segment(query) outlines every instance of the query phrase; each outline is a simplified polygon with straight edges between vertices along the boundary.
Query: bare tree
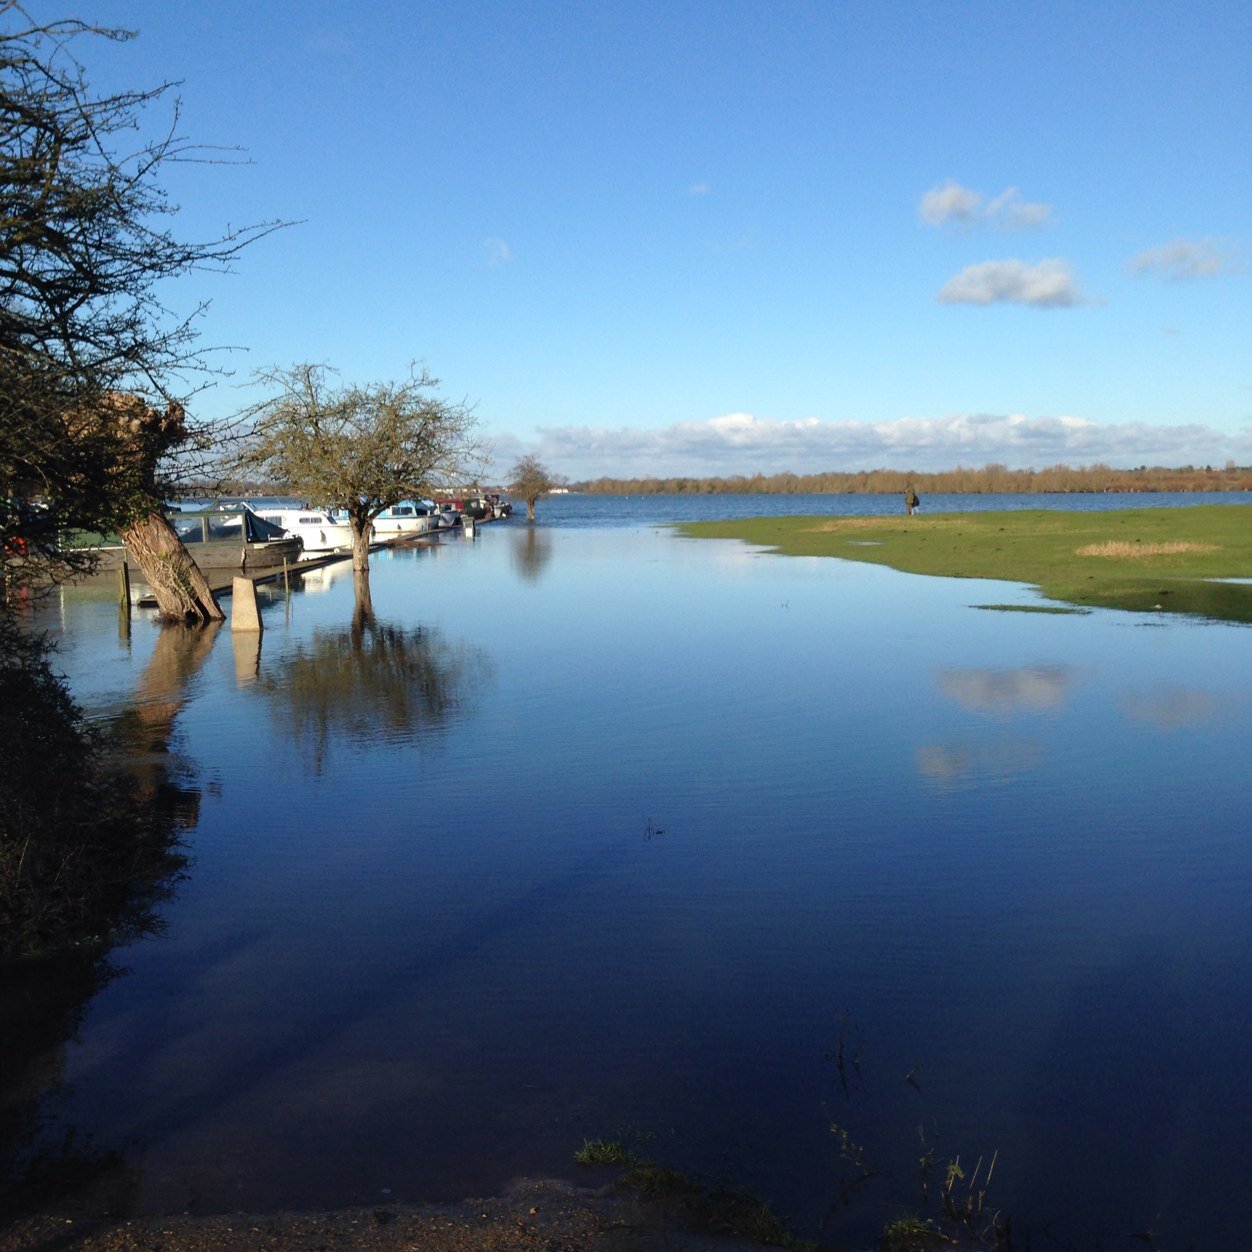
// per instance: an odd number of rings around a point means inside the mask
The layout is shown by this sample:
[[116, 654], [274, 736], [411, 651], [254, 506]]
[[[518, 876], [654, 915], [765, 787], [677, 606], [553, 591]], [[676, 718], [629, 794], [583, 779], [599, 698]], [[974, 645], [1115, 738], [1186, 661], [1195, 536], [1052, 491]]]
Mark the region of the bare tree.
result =
[[564, 479], [549, 472], [534, 455], [527, 454], [520, 459], [509, 472], [509, 490], [526, 502], [528, 519], [532, 523], [535, 519], [536, 502], [539, 498], [564, 483]]
[[[181, 315], [162, 303], [166, 280], [200, 270], [224, 270], [240, 250], [275, 224], [237, 229], [209, 242], [180, 240], [166, 225], [176, 212], [159, 181], [163, 167], [173, 162], [222, 158], [181, 138], [174, 86], [93, 95], [70, 45], [81, 38], [127, 41], [134, 33], [74, 20], [37, 22], [19, 0], [0, 0], [0, 502], [0, 539], [7, 583], [71, 573], [85, 561], [61, 550], [57, 537], [67, 529], [126, 532], [141, 564], [180, 542], [163, 522], [157, 462], [195, 441], [183, 407], [211, 371], [195, 337], [202, 304]], [[197, 618], [214, 612], [194, 596], [178, 594], [156, 587], [168, 615]], [[170, 104], [170, 123], [152, 140], [144, 138], [145, 110], [159, 102]], [[118, 397], [134, 397], [153, 417], [118, 416]]]
[[368, 595], [369, 546], [373, 521], [383, 509], [407, 499], [421, 498], [476, 478], [481, 455], [474, 437], [475, 419], [469, 406], [446, 402], [433, 394], [438, 382], [423, 368], [414, 367], [408, 379], [361, 386], [332, 386], [329, 367], [308, 364], [265, 372], [259, 380], [279, 391], [246, 412], [252, 430], [244, 440], [239, 470], [259, 474], [305, 500], [346, 512], [353, 531], [353, 567], [357, 576], [358, 602]]

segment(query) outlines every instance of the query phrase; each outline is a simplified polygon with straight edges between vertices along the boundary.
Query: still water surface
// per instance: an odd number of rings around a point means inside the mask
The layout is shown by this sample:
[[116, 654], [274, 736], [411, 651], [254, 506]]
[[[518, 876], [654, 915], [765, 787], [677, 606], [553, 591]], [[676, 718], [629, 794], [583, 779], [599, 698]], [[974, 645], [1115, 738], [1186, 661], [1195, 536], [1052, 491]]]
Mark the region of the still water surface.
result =
[[[759, 1191], [807, 1232], [861, 1244], [902, 1207], [918, 1208], [919, 1129], [941, 1160], [997, 1157], [991, 1202], [1082, 1247], [1138, 1247], [1127, 1235], [1153, 1223], [1165, 1247], [1233, 1248], [1246, 1228], [1244, 1187], [1252, 1146], [1252, 859], [1248, 815], [1252, 690], [1249, 628], [1113, 612], [1060, 616], [979, 611], [975, 604], [1038, 602], [1028, 587], [917, 577], [831, 559], [782, 559], [733, 542], [685, 540], [655, 525], [665, 505], [545, 500], [536, 529], [515, 520], [374, 560], [375, 629], [353, 637], [351, 572], [337, 566], [286, 598], [270, 591], [261, 646], [223, 629], [200, 651], [139, 617], [125, 639], [110, 598], [69, 591], [46, 611], [76, 696], [98, 717], [141, 699], [175, 709], [173, 753], [201, 794], [189, 875], [165, 910], [166, 932], [116, 954], [127, 972], [95, 995], [43, 1101], [50, 1141], [69, 1128], [128, 1154], [141, 1207], [154, 1210], [308, 1207], [493, 1193], [516, 1174], [569, 1174], [583, 1138], [617, 1136], [670, 1164]], [[838, 1204], [858, 1170], [840, 1154], [832, 1123], [844, 1128], [879, 1175]]]

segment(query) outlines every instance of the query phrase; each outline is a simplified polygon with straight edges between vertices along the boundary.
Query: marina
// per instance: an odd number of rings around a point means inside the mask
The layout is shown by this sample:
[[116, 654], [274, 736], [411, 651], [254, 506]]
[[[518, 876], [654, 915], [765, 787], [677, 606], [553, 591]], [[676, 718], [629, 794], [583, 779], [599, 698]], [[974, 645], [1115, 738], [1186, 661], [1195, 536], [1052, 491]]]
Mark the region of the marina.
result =
[[[231, 594], [234, 578], [244, 577], [259, 585], [287, 580], [351, 558], [351, 528], [335, 519], [333, 511], [279, 508], [242, 501], [234, 505], [179, 509], [170, 515], [171, 523], [200, 567], [213, 593], [219, 597]], [[432, 542], [455, 528], [450, 516], [433, 508], [421, 513], [401, 505], [395, 519], [403, 526], [375, 528], [376, 537], [369, 546], [370, 553], [398, 546]], [[97, 581], [103, 576], [123, 575], [124, 594], [140, 608], [155, 608], [156, 602], [146, 590], [141, 574], [116, 535], [113, 543], [93, 544], [101, 555], [97, 572], [86, 580]], [[475, 524], [472, 518], [463, 530], [467, 537], [474, 538]], [[314, 535], [314, 548], [307, 548], [305, 540]], [[505, 512], [483, 520], [507, 517]]]

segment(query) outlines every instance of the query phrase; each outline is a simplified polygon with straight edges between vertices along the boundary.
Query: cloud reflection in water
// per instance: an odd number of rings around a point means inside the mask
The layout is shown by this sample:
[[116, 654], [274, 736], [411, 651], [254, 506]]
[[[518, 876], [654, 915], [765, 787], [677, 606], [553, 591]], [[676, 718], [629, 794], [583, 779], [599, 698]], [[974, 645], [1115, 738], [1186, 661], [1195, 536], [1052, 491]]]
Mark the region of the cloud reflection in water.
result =
[[1205, 725], [1213, 722], [1219, 715], [1219, 703], [1212, 692], [1197, 689], [1161, 688], [1147, 691], [1125, 694], [1118, 702], [1118, 707], [1130, 720], [1147, 724], [1169, 731]]
[[1036, 768], [1043, 758], [1038, 743], [1023, 739], [986, 744], [926, 745], [917, 750], [918, 771], [929, 780], [948, 785], [980, 779], [1006, 779], [1024, 774]]
[[944, 669], [937, 672], [940, 691], [966, 710], [998, 717], [1021, 712], [1042, 713], [1059, 711], [1067, 702], [1076, 672], [1073, 667], [1054, 665], [1003, 669]]

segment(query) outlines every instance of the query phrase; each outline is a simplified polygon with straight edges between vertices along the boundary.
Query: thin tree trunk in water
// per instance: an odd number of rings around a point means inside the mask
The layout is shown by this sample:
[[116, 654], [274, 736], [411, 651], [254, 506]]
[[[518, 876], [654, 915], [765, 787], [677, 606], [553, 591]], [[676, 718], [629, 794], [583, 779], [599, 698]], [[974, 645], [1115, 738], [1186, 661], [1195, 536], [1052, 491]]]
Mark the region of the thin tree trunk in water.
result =
[[210, 621], [224, 620], [225, 616], [203, 574], [168, 521], [161, 513], [153, 511], [130, 525], [123, 533], [126, 549], [139, 565], [156, 598], [162, 616], [173, 619]]

